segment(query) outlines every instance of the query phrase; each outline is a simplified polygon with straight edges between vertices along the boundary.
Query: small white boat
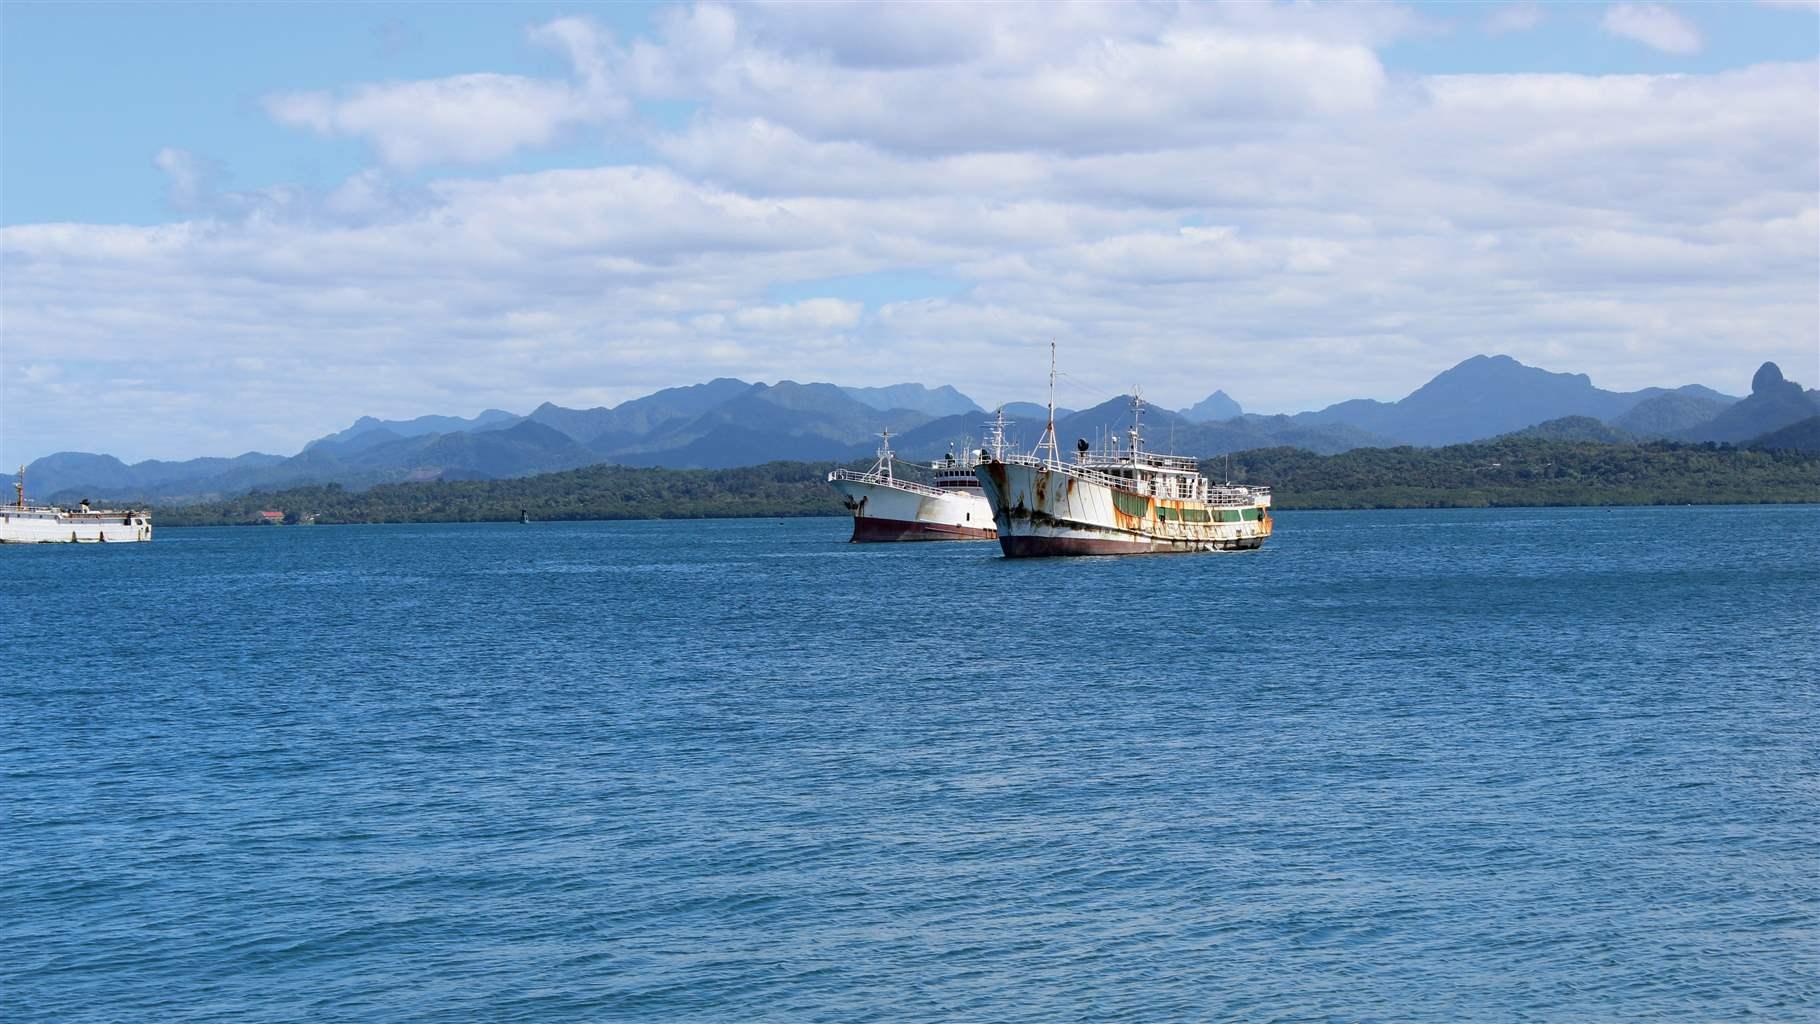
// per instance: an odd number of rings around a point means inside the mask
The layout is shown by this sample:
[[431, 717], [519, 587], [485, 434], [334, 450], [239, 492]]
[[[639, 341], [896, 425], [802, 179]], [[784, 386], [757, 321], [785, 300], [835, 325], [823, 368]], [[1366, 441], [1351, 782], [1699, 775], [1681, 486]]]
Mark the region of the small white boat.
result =
[[991, 509], [983, 496], [974, 469], [979, 457], [971, 452], [965, 459], [951, 455], [930, 465], [935, 481], [934, 486], [896, 477], [888, 430], [873, 466], [863, 474], [841, 469], [829, 474], [828, 481], [842, 496], [843, 504], [854, 516], [853, 542], [989, 540], [996, 536]]

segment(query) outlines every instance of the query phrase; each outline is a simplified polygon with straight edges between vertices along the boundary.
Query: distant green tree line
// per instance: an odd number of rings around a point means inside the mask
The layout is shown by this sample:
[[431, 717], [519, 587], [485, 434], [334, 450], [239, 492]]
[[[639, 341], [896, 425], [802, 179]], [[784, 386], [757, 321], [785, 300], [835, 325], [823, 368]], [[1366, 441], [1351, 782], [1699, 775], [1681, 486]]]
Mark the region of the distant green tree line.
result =
[[[1256, 450], [1231, 455], [1230, 472], [1234, 481], [1268, 484], [1277, 508], [1306, 509], [1692, 504], [1732, 504], [1820, 502], [1820, 453], [1756, 451], [1709, 444], [1696, 445], [1661, 442], [1638, 444], [1507, 439], [1437, 448], [1360, 449], [1324, 457], [1288, 447]], [[1224, 459], [1204, 461], [1203, 468], [1216, 479], [1226, 472]]]
[[[1270, 485], [1279, 509], [1768, 503], [1820, 502], [1820, 453], [1766, 452], [1720, 446], [1661, 443], [1634, 445], [1510, 439], [1440, 448], [1360, 449], [1327, 457], [1292, 448], [1259, 449], [1204, 461], [1203, 469], [1211, 478]], [[261, 510], [282, 510], [290, 519], [312, 515], [318, 523], [474, 522], [515, 520], [522, 512], [537, 520], [586, 520], [845, 515], [826, 479], [831, 463], [775, 462], [757, 466], [712, 470], [641, 469], [607, 465], [516, 479], [390, 484], [355, 492], [331, 485], [262, 492], [205, 504], [155, 509], [160, 526], [255, 523]]]
[[317, 523], [479, 522], [516, 520], [522, 512], [537, 520], [588, 520], [773, 516], [813, 516], [845, 514], [825, 477], [834, 464], [783, 462], [719, 470], [640, 469], [611, 465], [505, 480], [386, 484], [355, 492], [333, 484], [254, 493], [206, 504], [160, 508], [154, 513], [157, 525], [217, 525], [255, 522], [261, 510], [279, 510], [293, 517], [314, 516]]

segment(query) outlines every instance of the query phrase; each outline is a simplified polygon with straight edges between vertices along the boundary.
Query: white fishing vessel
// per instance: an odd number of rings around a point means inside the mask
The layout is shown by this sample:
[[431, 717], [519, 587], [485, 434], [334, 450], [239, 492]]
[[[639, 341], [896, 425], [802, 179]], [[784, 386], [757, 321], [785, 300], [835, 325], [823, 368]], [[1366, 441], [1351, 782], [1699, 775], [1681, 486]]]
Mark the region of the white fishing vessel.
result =
[[25, 471], [23, 465], [14, 484], [16, 494], [14, 503], [0, 507], [0, 543], [48, 543], [129, 542], [150, 541], [152, 530], [149, 513], [142, 510], [92, 509], [86, 499], [75, 509], [27, 504], [24, 488]]
[[992, 509], [1000, 545], [1006, 557], [1187, 552], [1256, 549], [1272, 531], [1271, 498], [1268, 488], [1212, 482], [1200, 473], [1194, 458], [1145, 452], [1141, 434], [1142, 400], [1133, 398], [1133, 423], [1124, 446], [1114, 438], [1096, 450], [1084, 439], [1079, 441], [1072, 462], [1061, 458], [1055, 438], [1053, 390], [1055, 376], [1052, 351], [1050, 418], [1042, 439], [1030, 455], [987, 456], [975, 469]]
[[991, 510], [983, 497], [974, 468], [980, 457], [970, 451], [966, 457], [958, 458], [952, 453], [932, 464], [934, 485], [901, 478], [895, 473], [895, 456], [889, 445], [890, 431], [886, 431], [874, 465], [864, 473], [835, 469], [827, 478], [855, 519], [851, 542], [941, 541], [946, 540], [991, 540], [995, 535]]

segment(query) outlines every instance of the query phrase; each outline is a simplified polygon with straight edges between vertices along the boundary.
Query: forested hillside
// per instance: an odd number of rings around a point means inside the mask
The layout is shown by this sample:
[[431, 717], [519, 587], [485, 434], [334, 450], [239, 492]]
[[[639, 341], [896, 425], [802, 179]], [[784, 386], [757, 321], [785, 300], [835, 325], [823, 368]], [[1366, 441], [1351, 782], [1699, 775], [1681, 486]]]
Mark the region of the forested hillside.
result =
[[[1746, 450], [1713, 445], [1683, 445], [1664, 442], [1633, 445], [1515, 439], [1438, 448], [1360, 449], [1328, 457], [1290, 448], [1256, 450], [1231, 456], [1233, 480], [1269, 484], [1278, 508], [1359, 508], [1772, 503], [1820, 501], [1820, 452]], [[1224, 469], [1217, 460], [1207, 464], [1215, 476]]]
[[[1202, 463], [1209, 477], [1271, 485], [1279, 509], [1557, 505], [1820, 502], [1820, 452], [1746, 450], [1712, 445], [1620, 445], [1514, 439], [1434, 449], [1362, 449], [1326, 457], [1291, 448], [1254, 450]], [[254, 494], [203, 505], [155, 509], [159, 526], [249, 523], [264, 509], [332, 523], [499, 521], [518, 519], [521, 511], [539, 520], [843, 515], [825, 477], [832, 463], [784, 462], [726, 470], [672, 470], [601, 466], [518, 479], [385, 485], [356, 493], [333, 485]]]
[[831, 515], [844, 512], [825, 478], [832, 465], [791, 462], [721, 470], [675, 470], [601, 466], [508, 480], [439, 482], [383, 485], [357, 492], [330, 485], [251, 494], [202, 505], [156, 509], [155, 520], [158, 526], [236, 524], [256, 521], [261, 510], [283, 511], [291, 518], [314, 516], [319, 523], [514, 521], [522, 512], [537, 520], [576, 520]]

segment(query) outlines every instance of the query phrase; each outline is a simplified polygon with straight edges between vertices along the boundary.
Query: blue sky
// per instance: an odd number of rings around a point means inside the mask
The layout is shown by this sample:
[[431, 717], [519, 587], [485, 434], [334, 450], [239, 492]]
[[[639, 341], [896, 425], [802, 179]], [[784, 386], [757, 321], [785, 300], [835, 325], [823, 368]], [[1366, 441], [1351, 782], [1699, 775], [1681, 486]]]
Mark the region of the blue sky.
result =
[[[1816, 139], [1820, 21], [1813, 4], [1335, 4], [995, 6], [818, 4], [8, 4], [0, 8], [0, 399], [0, 458], [10, 464], [61, 449], [106, 450], [131, 458], [290, 450], [357, 417], [613, 403], [660, 387], [722, 376], [954, 384], [984, 403], [1036, 394], [1044, 341], [1056, 336], [1084, 402], [1140, 382], [1164, 404], [1187, 405], [1219, 387], [1258, 411], [1292, 411], [1358, 395], [1394, 399], [1463, 357], [1494, 350], [1620, 388], [1700, 382], [1737, 393], [1767, 357], [1806, 384], [1820, 383]], [[155, 422], [125, 443], [103, 423]]]
[[[367, 164], [367, 148], [355, 141], [312, 138], [273, 122], [259, 104], [271, 92], [333, 88], [350, 82], [433, 78], [480, 69], [528, 75], [562, 74], [562, 59], [523, 40], [525, 28], [580, 10], [628, 37], [648, 30], [653, 5], [306, 3], [216, 4], [95, 3], [91, 4], [8, 3], [4, 10], [4, 187], [0, 192], [0, 224], [76, 221], [152, 224], [173, 218], [162, 174], [152, 157], [167, 145], [190, 150], [220, 167], [224, 188], [253, 189], [290, 183], [329, 187]], [[516, 157], [515, 169], [592, 164], [602, 156], [598, 139], [582, 144]], [[447, 167], [421, 170], [425, 179]]]
[[[296, 3], [234, 4], [14, 3], [4, 7], [4, 151], [0, 153], [0, 224], [64, 221], [153, 224], [173, 217], [153, 154], [170, 145], [198, 153], [219, 168], [224, 188], [251, 189], [291, 183], [327, 187], [360, 170], [369, 156], [358, 141], [314, 139], [271, 122], [259, 98], [274, 91], [333, 88], [350, 82], [433, 78], [481, 69], [528, 75], [561, 73], [562, 59], [523, 41], [524, 28], [580, 12], [625, 38], [649, 36], [660, 4]], [[1697, 54], [1671, 54], [1598, 30], [1603, 5], [1537, 4], [1543, 20], [1535, 31], [1491, 33], [1482, 27], [1498, 4], [1425, 3], [1410, 6], [1434, 28], [1395, 42], [1379, 52], [1388, 70], [1419, 74], [1510, 72], [1643, 73], [1711, 73], [1770, 60], [1811, 61], [1817, 49], [1813, 16], [1797, 6], [1676, 5], [1675, 12], [1697, 26], [1705, 43]], [[579, 137], [568, 145], [517, 154], [498, 169], [532, 170], [643, 158], [644, 147]], [[655, 121], [674, 120], [675, 111], [655, 102], [645, 106]], [[415, 172], [424, 179], [453, 169], [445, 165]]]

